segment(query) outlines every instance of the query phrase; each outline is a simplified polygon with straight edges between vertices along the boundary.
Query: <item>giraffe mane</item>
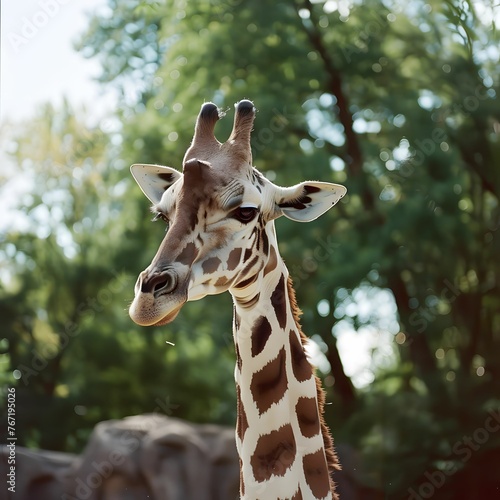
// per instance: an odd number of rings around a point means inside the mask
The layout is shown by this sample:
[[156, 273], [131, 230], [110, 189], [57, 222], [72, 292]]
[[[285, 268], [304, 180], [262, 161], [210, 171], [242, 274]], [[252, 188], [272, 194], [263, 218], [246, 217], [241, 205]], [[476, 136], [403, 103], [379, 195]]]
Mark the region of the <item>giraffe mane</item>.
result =
[[[322, 386], [321, 381], [318, 376], [314, 374], [315, 378], [319, 413], [322, 437], [323, 437], [324, 447], [327, 464], [330, 475], [330, 489], [333, 495], [333, 500], [339, 500], [335, 490], [335, 485], [332, 478], [333, 471], [342, 469], [333, 446], [333, 439], [327, 426], [324, 419], [325, 392]], [[295, 292], [292, 279], [289, 275], [287, 283], [288, 294], [293, 317], [300, 335], [303, 348], [308, 341], [308, 337], [304, 334], [300, 323], [300, 319], [302, 312], [297, 303]]]

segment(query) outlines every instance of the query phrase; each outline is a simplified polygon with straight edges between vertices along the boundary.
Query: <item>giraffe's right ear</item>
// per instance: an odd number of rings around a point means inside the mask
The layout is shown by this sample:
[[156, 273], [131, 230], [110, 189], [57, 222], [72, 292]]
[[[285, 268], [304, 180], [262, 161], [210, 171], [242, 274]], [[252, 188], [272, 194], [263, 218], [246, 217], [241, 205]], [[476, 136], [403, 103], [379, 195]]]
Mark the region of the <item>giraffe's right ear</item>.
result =
[[132, 175], [147, 198], [154, 204], [158, 204], [160, 201], [164, 192], [173, 184], [184, 175], [171, 167], [157, 165], [141, 164], [135, 164], [130, 167]]
[[325, 182], [307, 181], [288, 188], [278, 188], [278, 199], [275, 201], [279, 210], [279, 215], [283, 215], [292, 220], [300, 222], [308, 222], [314, 220], [331, 208], [346, 194], [347, 190], [344, 186]]

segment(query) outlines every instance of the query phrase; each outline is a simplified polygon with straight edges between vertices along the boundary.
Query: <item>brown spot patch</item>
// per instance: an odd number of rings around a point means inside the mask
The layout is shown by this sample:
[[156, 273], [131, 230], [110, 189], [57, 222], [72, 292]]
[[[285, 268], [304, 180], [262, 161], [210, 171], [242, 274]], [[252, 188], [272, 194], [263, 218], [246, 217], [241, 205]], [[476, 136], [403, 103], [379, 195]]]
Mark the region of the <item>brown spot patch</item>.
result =
[[257, 277], [257, 275], [254, 275], [249, 278], [240, 282], [236, 285], [235, 284], [235, 288], [242, 289], [243, 289], [251, 284], [256, 281]]
[[318, 192], [322, 190], [318, 187], [310, 185], [306, 185], [305, 187], [304, 185], [305, 192], [308, 194]]
[[230, 253], [228, 258], [227, 267], [228, 270], [234, 270], [238, 265], [240, 261], [241, 257], [242, 249], [240, 248], [234, 248]]
[[292, 367], [295, 378], [300, 382], [307, 380], [313, 375], [312, 368], [308, 361], [302, 345], [298, 337], [297, 333], [290, 329], [289, 337], [290, 343]]
[[251, 352], [253, 357], [254, 357], [261, 353], [264, 348], [266, 343], [272, 332], [271, 326], [267, 318], [261, 315], [256, 321], [252, 329], [252, 343]]
[[220, 286], [225, 286], [229, 284], [230, 283], [230, 279], [228, 277], [224, 276], [218, 278], [214, 285], [215, 286], [219, 287]]
[[252, 236], [254, 237], [254, 241], [252, 245], [252, 249], [259, 249], [260, 245], [261, 236], [260, 235], [260, 231], [258, 227], [255, 227], [252, 232]]
[[304, 190], [306, 192], [294, 200], [284, 201], [279, 204], [279, 208], [294, 208], [299, 210], [306, 208], [306, 205], [310, 203], [313, 199], [306, 195], [320, 190], [314, 186], [306, 186]]
[[257, 270], [253, 275], [246, 279], [243, 279], [249, 274], [253, 267], [259, 260], [259, 256], [254, 256], [245, 266], [243, 270], [238, 274], [238, 279], [244, 281], [241, 281], [234, 287], [240, 289], [244, 288], [255, 281], [258, 277], [257, 274]]
[[295, 493], [291, 500], [303, 500], [303, 498], [300, 487], [299, 487], [298, 491]]
[[205, 274], [210, 274], [216, 271], [221, 263], [221, 260], [217, 257], [211, 257], [204, 261], [202, 265], [203, 270]]
[[163, 180], [169, 183], [171, 183], [174, 177], [175, 176], [171, 173], [160, 173], [156, 175]]
[[258, 302], [260, 297], [260, 292], [255, 295], [247, 300], [238, 300], [238, 304], [242, 307], [248, 309], [252, 307]]
[[240, 477], [240, 493], [241, 497], [244, 497], [245, 492], [245, 488], [243, 474], [243, 464], [241, 458], [239, 458]]
[[288, 202], [280, 203], [279, 206], [281, 208], [293, 208], [299, 210], [306, 208], [306, 205], [303, 204], [300, 200], [301, 199], [292, 202]]
[[262, 236], [262, 251], [264, 255], [267, 255], [269, 250], [269, 240], [265, 230], [262, 230], [261, 234]]
[[[294, 376], [297, 377], [302, 373], [306, 379], [309, 370], [312, 376], [312, 369], [306, 358], [304, 363], [299, 363], [298, 360], [294, 361], [293, 359], [295, 355], [299, 360], [303, 358], [303, 352], [299, 351], [297, 347], [301, 347], [306, 342], [307, 338], [301, 330], [299, 320], [301, 312], [297, 305], [291, 278], [289, 277], [287, 285], [289, 300], [293, 316], [298, 329], [298, 336], [300, 336], [300, 343], [297, 338], [295, 344], [291, 338], [292, 354], [292, 367], [294, 371]], [[321, 386], [321, 382], [319, 378], [315, 376], [317, 391], [317, 399], [320, 418], [321, 431], [323, 438], [325, 454], [329, 470], [331, 471], [340, 469], [337, 457], [334, 451], [332, 438], [322, 416], [324, 407], [325, 395]], [[338, 500], [338, 496], [335, 494], [333, 480], [331, 488], [334, 500]]]
[[305, 438], [310, 438], [316, 435], [320, 432], [320, 425], [317, 402], [315, 398], [300, 397], [296, 405], [296, 411], [299, 427], [302, 434]]
[[268, 481], [273, 476], [284, 476], [286, 472], [292, 465], [295, 459], [296, 453], [296, 445], [291, 424], [287, 424], [268, 434], [262, 435], [258, 440], [255, 451], [251, 459], [251, 464], [256, 481], [261, 482]]
[[188, 217], [190, 229], [193, 231], [196, 227], [198, 223], [198, 212], [194, 209], [189, 212], [188, 213]]
[[236, 343], [235, 346], [236, 355], [237, 365], [240, 372], [241, 372], [242, 363], [242, 359], [240, 353], [238, 343]]
[[175, 181], [176, 180], [174, 174], [170, 173], [161, 173], [157, 174], [159, 178], [165, 181], [166, 183], [162, 189], [167, 190]]
[[255, 171], [253, 173], [253, 179], [257, 181], [261, 186], [264, 186], [264, 182], [262, 178], [261, 174]]
[[317, 452], [303, 456], [303, 468], [307, 484], [308, 484], [315, 498], [324, 498], [330, 491], [330, 478], [328, 473], [326, 461], [323, 449], [319, 449]]
[[270, 248], [269, 256], [268, 260], [264, 269], [264, 276], [265, 276], [271, 272], [276, 268], [278, 260], [277, 258], [277, 254], [275, 249], [273, 245]]
[[260, 414], [262, 414], [270, 408], [272, 404], [279, 402], [284, 396], [287, 390], [288, 382], [286, 372], [286, 352], [283, 347], [276, 357], [265, 365], [262, 369], [256, 372], [253, 376], [250, 388], [252, 395]]
[[238, 313], [237, 312], [235, 307], [233, 307], [234, 321], [234, 325], [236, 330], [238, 330], [240, 327], [241, 323], [241, 319]]
[[193, 263], [194, 259], [198, 252], [194, 243], [193, 244], [192, 242], [187, 244], [178, 256], [176, 260], [177, 261], [182, 264], [189, 265]]
[[286, 293], [285, 289], [284, 276], [282, 275], [276, 287], [271, 296], [271, 303], [275, 311], [278, 322], [281, 328], [285, 329], [287, 316], [286, 299]]
[[217, 248], [219, 248], [223, 246], [226, 240], [228, 233], [227, 229], [223, 227], [219, 227], [212, 230], [210, 236], [211, 241], [213, 245]]
[[247, 418], [241, 398], [241, 391], [239, 385], [237, 385], [237, 435], [242, 442], [245, 434], [245, 433], [248, 428], [248, 422]]
[[249, 261], [243, 270], [240, 275], [240, 277], [242, 277], [246, 276], [259, 260], [259, 256], [257, 255], [256, 255]]

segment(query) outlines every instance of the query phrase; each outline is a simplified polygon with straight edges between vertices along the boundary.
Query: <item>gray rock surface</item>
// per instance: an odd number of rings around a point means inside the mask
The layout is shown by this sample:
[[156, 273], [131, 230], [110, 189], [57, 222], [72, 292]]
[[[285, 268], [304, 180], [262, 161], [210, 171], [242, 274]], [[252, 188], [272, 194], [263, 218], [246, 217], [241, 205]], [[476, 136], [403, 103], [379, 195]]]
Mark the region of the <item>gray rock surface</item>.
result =
[[[55, 452], [37, 451], [16, 447], [16, 493], [11, 493], [4, 487], [0, 488], [0, 498], [22, 500], [208, 500], [233, 500], [238, 498], [239, 478], [238, 458], [234, 438], [234, 429], [211, 425], [198, 425], [156, 414], [129, 417], [121, 420], [100, 422], [94, 430], [87, 446], [81, 456]], [[0, 473], [5, 478], [9, 450], [3, 445]]]
[[[96, 426], [83, 453], [79, 456], [73, 454], [28, 449], [16, 446], [16, 493], [9, 492], [4, 484], [0, 489], [0, 500], [202, 500], [239, 500], [239, 466], [234, 436], [234, 429], [220, 426], [195, 424], [158, 414], [148, 414], [101, 422]], [[373, 500], [383, 497], [374, 491], [360, 486], [360, 457], [348, 446], [338, 445], [337, 450], [343, 469], [334, 475], [341, 500]], [[8, 470], [7, 459], [10, 450], [5, 446], [1, 446], [0, 475], [5, 478]]]

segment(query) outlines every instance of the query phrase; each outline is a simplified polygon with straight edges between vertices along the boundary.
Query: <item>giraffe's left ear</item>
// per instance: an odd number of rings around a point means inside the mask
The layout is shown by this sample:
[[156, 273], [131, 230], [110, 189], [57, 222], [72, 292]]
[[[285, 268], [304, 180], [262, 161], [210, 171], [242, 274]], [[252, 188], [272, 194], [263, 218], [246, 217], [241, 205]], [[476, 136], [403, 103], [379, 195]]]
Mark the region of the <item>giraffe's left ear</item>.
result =
[[158, 204], [160, 201], [164, 192], [183, 175], [183, 174], [170, 167], [157, 165], [141, 164], [135, 164], [130, 167], [132, 175], [147, 198], [154, 204]]
[[307, 181], [289, 188], [283, 188], [277, 193], [276, 202], [278, 208], [281, 212], [281, 214], [292, 220], [300, 222], [308, 222], [317, 218], [328, 210], [333, 206], [346, 194], [347, 190], [344, 186], [332, 183]]

